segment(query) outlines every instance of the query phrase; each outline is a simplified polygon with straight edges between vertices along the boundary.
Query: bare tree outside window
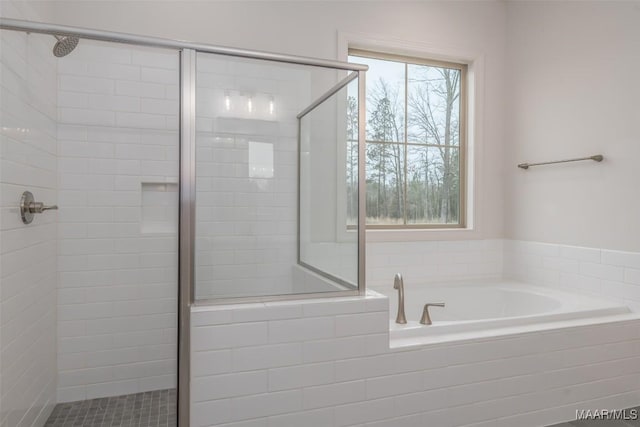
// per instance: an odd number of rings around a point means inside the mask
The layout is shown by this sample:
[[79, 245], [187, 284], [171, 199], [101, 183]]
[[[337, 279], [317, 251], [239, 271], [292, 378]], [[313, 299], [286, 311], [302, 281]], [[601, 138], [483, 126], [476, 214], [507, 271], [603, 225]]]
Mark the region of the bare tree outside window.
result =
[[[367, 226], [378, 228], [413, 227], [465, 227], [464, 184], [465, 146], [464, 141], [465, 65], [437, 62], [350, 50], [350, 61], [370, 65], [367, 75], [366, 190]], [[348, 195], [354, 192], [350, 169], [353, 165], [347, 165]], [[357, 112], [347, 108], [349, 124]], [[358, 136], [348, 132], [351, 148]], [[349, 202], [349, 218], [355, 214]]]
[[346, 176], [347, 182], [346, 188], [347, 192], [346, 196], [347, 200], [347, 226], [357, 226], [358, 216], [358, 106], [357, 95], [348, 94], [347, 101], [347, 155]]

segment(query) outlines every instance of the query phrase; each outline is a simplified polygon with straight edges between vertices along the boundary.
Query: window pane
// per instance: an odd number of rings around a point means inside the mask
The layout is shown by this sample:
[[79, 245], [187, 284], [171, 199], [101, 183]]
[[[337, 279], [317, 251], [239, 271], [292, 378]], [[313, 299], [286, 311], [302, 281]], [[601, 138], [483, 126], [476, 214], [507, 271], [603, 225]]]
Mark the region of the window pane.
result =
[[404, 224], [404, 144], [390, 144], [368, 143], [366, 149], [366, 174], [367, 178], [366, 187], [366, 202], [367, 224]]
[[460, 80], [461, 74], [460, 70], [448, 68], [409, 64], [407, 73], [408, 77], [408, 124], [408, 143], [421, 143], [443, 145], [459, 145]]
[[349, 56], [349, 61], [366, 64], [370, 67], [367, 73], [367, 96], [366, 100], [367, 112], [366, 118], [367, 124], [367, 139], [373, 141], [404, 142], [405, 90], [405, 67], [404, 63], [354, 56]]
[[460, 163], [464, 164], [464, 139], [461, 133], [461, 114], [462, 80], [465, 74], [465, 66], [461, 64], [438, 62], [433, 65], [426, 65], [422, 60], [382, 54], [370, 54], [384, 59], [366, 58], [367, 52], [354, 50], [349, 57], [350, 61], [367, 64], [367, 103], [366, 156], [367, 194], [367, 225], [390, 226], [417, 224], [425, 227], [445, 225], [463, 225], [464, 202], [461, 198]]
[[409, 145], [407, 155], [407, 223], [412, 224], [454, 224], [459, 222], [459, 197], [460, 193], [459, 178], [459, 149], [446, 147], [432, 147]]

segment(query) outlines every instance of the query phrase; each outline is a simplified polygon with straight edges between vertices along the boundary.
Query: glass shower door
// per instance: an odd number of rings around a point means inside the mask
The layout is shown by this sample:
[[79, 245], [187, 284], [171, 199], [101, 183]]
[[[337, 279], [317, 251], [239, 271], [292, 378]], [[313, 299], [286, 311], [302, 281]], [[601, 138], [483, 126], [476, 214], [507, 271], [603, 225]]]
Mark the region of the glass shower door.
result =
[[[195, 80], [196, 113], [195, 134], [195, 300], [224, 300], [238, 297], [263, 298], [310, 293], [358, 292], [357, 204], [348, 203], [349, 196], [357, 201], [357, 166], [348, 168], [349, 162], [357, 163], [357, 124], [350, 138], [347, 131], [349, 113], [358, 122], [357, 72], [345, 82], [347, 72], [328, 68], [197, 53]], [[349, 173], [351, 188], [345, 185]]]

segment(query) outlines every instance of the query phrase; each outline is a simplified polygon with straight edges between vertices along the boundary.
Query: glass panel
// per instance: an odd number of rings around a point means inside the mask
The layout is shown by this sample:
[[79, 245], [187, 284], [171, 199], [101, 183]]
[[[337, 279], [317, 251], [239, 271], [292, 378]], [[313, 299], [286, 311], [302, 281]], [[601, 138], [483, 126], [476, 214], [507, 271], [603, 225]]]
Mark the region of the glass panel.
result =
[[407, 219], [409, 224], [456, 224], [459, 219], [459, 202], [460, 198], [459, 175], [459, 148], [433, 147], [408, 145], [407, 164]]
[[[306, 115], [301, 119], [300, 208], [300, 261], [321, 274], [353, 289], [357, 288], [358, 257], [357, 234], [356, 227], [345, 228], [345, 220], [357, 227], [358, 149], [357, 135], [358, 109], [357, 93], [358, 79], [355, 79]], [[338, 171], [346, 169], [345, 181], [335, 179], [342, 174]]]
[[407, 102], [408, 106], [408, 142], [415, 143], [446, 145], [459, 145], [460, 79], [461, 71], [454, 69], [412, 64], [408, 64], [407, 78], [408, 96]]
[[[298, 114], [346, 75], [335, 70], [198, 53], [196, 77], [196, 234], [195, 299], [253, 297], [342, 290], [334, 282], [317, 277], [298, 265]], [[323, 175], [317, 182], [323, 184], [331, 200], [314, 195], [313, 200], [326, 200], [313, 213], [321, 218], [332, 217], [335, 231], [338, 169], [346, 176], [344, 154], [347, 150], [344, 92], [340, 108], [340, 125], [343, 130], [337, 143], [336, 132], [338, 121], [336, 106], [332, 109], [333, 115], [322, 117], [323, 122], [314, 123], [313, 135], [326, 143], [322, 161]], [[346, 204], [346, 192], [344, 184], [340, 193], [341, 203]], [[334, 132], [331, 139], [327, 141], [331, 128]], [[347, 214], [343, 212], [343, 224]], [[337, 161], [339, 151], [341, 164]]]
[[358, 141], [358, 101], [357, 88], [353, 84], [348, 87], [348, 92], [346, 112], [347, 121], [346, 126], [347, 130], [346, 145], [346, 209], [347, 217], [346, 222], [348, 227], [353, 228], [357, 225], [358, 217], [358, 150], [359, 146]]

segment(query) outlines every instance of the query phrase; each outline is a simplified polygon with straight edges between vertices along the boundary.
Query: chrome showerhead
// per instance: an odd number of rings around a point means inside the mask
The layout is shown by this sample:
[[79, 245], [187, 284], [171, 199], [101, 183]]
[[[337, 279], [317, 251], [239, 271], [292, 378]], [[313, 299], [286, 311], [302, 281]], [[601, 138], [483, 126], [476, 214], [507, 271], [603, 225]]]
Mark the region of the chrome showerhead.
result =
[[53, 36], [58, 40], [53, 48], [53, 54], [57, 57], [63, 57], [67, 55], [72, 51], [73, 51], [79, 42], [79, 38], [72, 36]]

